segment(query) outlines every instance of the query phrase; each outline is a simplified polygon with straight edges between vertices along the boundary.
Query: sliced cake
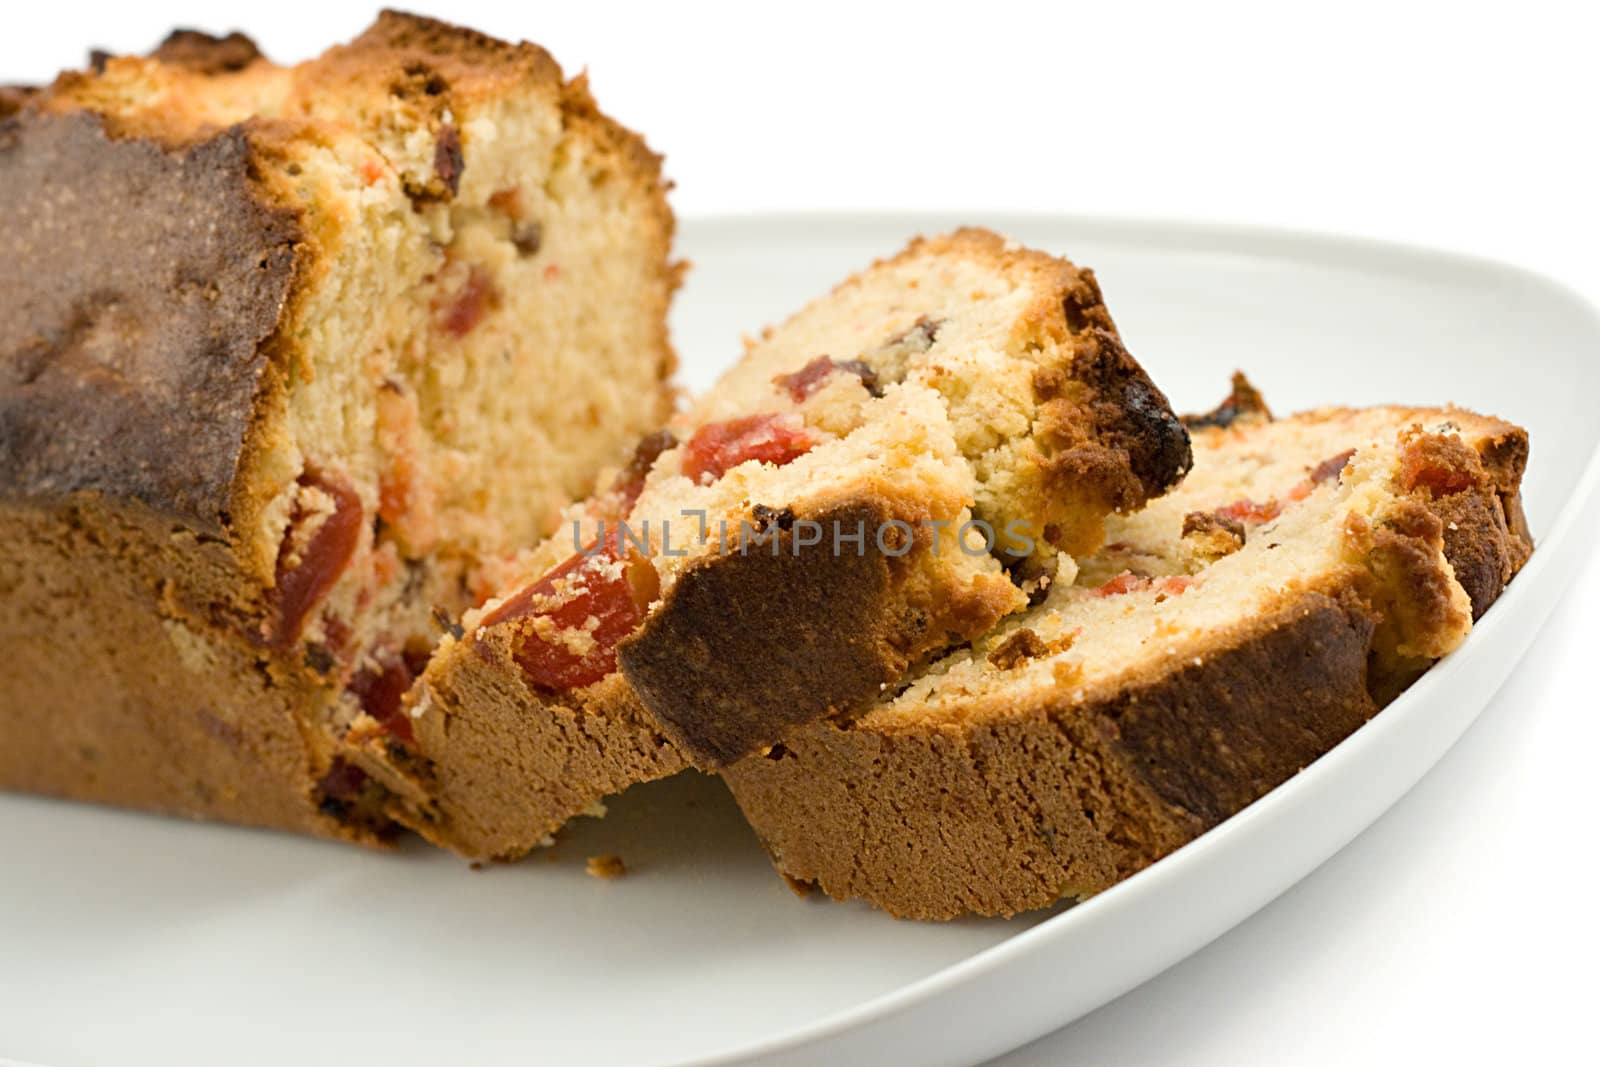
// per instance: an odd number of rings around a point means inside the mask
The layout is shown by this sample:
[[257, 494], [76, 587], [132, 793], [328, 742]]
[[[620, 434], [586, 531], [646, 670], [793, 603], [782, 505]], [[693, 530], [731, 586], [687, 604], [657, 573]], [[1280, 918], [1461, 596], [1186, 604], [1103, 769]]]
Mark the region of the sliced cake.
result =
[[1135, 514], [1109, 519], [1107, 544], [1078, 568], [1065, 560], [1037, 606], [905, 680], [855, 717], [815, 722], [723, 775], [779, 870], [795, 885], [815, 885], [836, 898], [861, 898], [898, 916], [942, 920], [969, 913], [1004, 915], [1092, 895], [1161, 857], [1261, 796], [1345, 738], [1437, 659], [1456, 648], [1532, 550], [1517, 496], [1528, 440], [1515, 426], [1455, 409], [1323, 409], [1274, 422], [1242, 378], [1226, 405], [1191, 422], [1195, 466], [1181, 487]]
[[562, 533], [523, 561], [521, 571], [436, 655], [409, 707], [422, 765], [411, 780], [385, 783], [412, 804], [400, 817], [431, 838], [470, 855], [518, 855], [609, 793], [692, 764], [712, 770], [777, 741], [790, 729], [873, 699], [906, 672], [1024, 608], [1044, 560], [1100, 546], [1106, 515], [1135, 508], [1172, 485], [1190, 464], [1186, 432], [1120, 342], [1090, 273], [984, 231], [924, 240], [860, 273], [758, 340], [719, 384], [662, 432], [649, 437], [606, 492], [571, 509]]
[[0, 290], [0, 644], [0, 787], [365, 839], [385, 829], [383, 794], [345, 756], [381, 724], [387, 758], [409, 761], [410, 721], [397, 715], [399, 697], [437, 637], [436, 612], [457, 615], [515, 551], [555, 531], [561, 510], [672, 409], [666, 311], [678, 274], [669, 257], [673, 225], [658, 160], [639, 139], [598, 112], [581, 79], [568, 81], [543, 49], [389, 12], [356, 41], [296, 67], [267, 62], [247, 39], [178, 32], [151, 57], [105, 57], [37, 92], [7, 94], [0, 126]]

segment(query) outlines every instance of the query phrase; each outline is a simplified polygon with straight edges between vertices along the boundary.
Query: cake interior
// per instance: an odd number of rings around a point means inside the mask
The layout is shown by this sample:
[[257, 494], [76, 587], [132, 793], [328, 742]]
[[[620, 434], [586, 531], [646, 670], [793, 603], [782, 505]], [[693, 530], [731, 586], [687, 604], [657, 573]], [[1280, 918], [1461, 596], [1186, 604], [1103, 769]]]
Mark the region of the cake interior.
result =
[[[999, 714], [1027, 705], [1042, 690], [1070, 705], [1110, 696], [1149, 676], [1210, 654], [1245, 622], [1268, 617], [1299, 593], [1336, 590], [1361, 574], [1360, 583], [1387, 619], [1376, 634], [1373, 671], [1409, 677], [1458, 645], [1471, 627], [1472, 605], [1458, 582], [1430, 592], [1442, 599], [1442, 611], [1422, 618], [1411, 602], [1417, 593], [1374, 543], [1373, 531], [1414, 521], [1399, 504], [1415, 487], [1403, 485], [1407, 457], [1429, 440], [1473, 444], [1476, 416], [1447, 411], [1378, 408], [1314, 412], [1275, 422], [1195, 433], [1196, 468], [1179, 488], [1134, 514], [1108, 520], [1108, 546], [1078, 567], [1066, 560], [1039, 604], [976, 644], [935, 664], [862, 716], [874, 729], [897, 730]], [[1441, 551], [1431, 559], [1439, 574], [1451, 573]]]

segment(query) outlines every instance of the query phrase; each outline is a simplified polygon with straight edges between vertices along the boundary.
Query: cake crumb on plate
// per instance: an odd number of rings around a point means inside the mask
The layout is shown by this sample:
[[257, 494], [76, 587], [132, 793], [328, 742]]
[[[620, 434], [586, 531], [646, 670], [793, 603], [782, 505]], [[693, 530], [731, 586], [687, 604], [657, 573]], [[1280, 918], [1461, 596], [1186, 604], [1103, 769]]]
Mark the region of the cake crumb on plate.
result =
[[604, 880], [610, 880], [618, 878], [627, 873], [627, 869], [621, 857], [613, 854], [589, 856], [586, 861], [586, 873], [592, 877]]

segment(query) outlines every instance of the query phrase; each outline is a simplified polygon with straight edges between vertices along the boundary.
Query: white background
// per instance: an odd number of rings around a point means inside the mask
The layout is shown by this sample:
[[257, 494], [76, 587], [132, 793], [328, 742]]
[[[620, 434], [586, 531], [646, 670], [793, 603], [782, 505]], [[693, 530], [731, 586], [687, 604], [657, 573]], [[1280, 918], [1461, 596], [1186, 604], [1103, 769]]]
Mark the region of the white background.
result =
[[[502, 36], [534, 38], [572, 71], [587, 65], [600, 103], [666, 153], [680, 213], [887, 207], [970, 210], [1039, 210], [1267, 223], [1423, 242], [1508, 259], [1600, 297], [1600, 167], [1596, 155], [1600, 36], [1577, 4], [1059, 5], [1036, 9], [972, 2], [958, 6], [837, 4], [727, 5], [433, 4], [432, 12]], [[1194, 958], [1073, 1026], [1001, 1061], [1009, 1067], [1063, 1063], [1594, 1062], [1595, 949], [1600, 946], [1592, 816], [1600, 715], [1593, 679], [1600, 569], [1591, 563], [1505, 690], [1436, 771], [1377, 825], [1295, 890]], [[145, 51], [173, 24], [249, 31], [272, 57], [293, 60], [361, 30], [373, 11], [364, 4], [156, 3], [11, 6], [0, 30], [0, 81], [39, 81], [81, 61], [87, 46]], [[1449, 367], [1439, 367], [1440, 401], [1449, 399]]]

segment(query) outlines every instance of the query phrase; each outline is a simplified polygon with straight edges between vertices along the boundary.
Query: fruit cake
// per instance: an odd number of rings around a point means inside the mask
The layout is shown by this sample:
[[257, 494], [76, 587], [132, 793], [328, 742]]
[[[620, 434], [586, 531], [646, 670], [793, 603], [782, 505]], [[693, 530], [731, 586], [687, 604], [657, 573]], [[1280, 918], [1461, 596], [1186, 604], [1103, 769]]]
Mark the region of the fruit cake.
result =
[[1513, 425], [1454, 409], [1325, 409], [1274, 421], [1242, 378], [1226, 405], [1191, 422], [1195, 466], [1181, 487], [1135, 514], [1108, 520], [1108, 545], [1078, 566], [1064, 561], [1034, 608], [911, 677], [852, 719], [816, 722], [727, 770], [724, 778], [782, 874], [798, 887], [816, 885], [835, 898], [861, 898], [900, 917], [946, 919], [969, 913], [1006, 915], [1094, 894], [1173, 850], [1263, 795], [1346, 737], [1438, 658], [1455, 649], [1532, 551], [1518, 496], [1528, 439]]
[[610, 792], [693, 765], [712, 770], [776, 741], [793, 726], [872, 699], [906, 671], [1023, 609], [1043, 559], [1098, 547], [1107, 514], [1136, 508], [1177, 481], [1189, 465], [1188, 434], [1121, 343], [1090, 272], [984, 231], [968, 230], [915, 243], [853, 277], [758, 340], [707, 395], [643, 444], [606, 491], [568, 511], [567, 530], [527, 558], [500, 594], [465, 620], [463, 637], [444, 643], [409, 705], [424, 773], [386, 785], [414, 806], [401, 817], [431, 838], [470, 855], [516, 856]]
[[658, 156], [597, 109], [581, 77], [567, 81], [548, 53], [425, 19], [387, 12], [357, 40], [295, 67], [269, 63], [247, 39], [178, 32], [149, 57], [103, 57], [38, 91], [10, 93], [0, 128], [0, 185], [8, 217], [0, 238], [0, 492], [0, 689], [0, 787], [364, 839], [383, 830], [382, 795], [342, 753], [383, 722], [392, 759], [410, 759], [397, 701], [439, 632], [434, 617], [459, 614], [505, 558], [554, 530], [562, 508], [670, 414], [672, 355], [664, 319], [679, 273], [669, 254], [673, 228]]

